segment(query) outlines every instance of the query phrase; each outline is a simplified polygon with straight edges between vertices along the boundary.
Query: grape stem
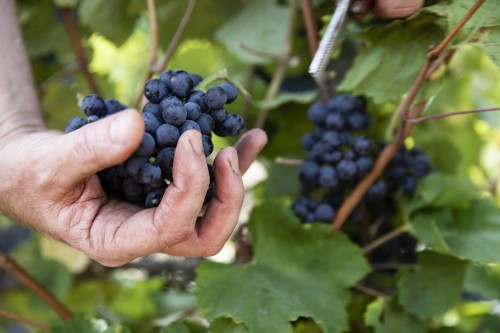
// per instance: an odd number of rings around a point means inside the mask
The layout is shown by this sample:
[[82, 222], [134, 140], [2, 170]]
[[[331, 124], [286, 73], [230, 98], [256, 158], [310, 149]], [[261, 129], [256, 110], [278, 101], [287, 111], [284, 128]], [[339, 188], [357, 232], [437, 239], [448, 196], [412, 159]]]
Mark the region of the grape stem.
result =
[[354, 290], [355, 289], [365, 294], [378, 298], [382, 298], [387, 299], [391, 298], [391, 295], [380, 291], [362, 284], [358, 283], [358, 284], [354, 286]]
[[[301, 0], [304, 23], [307, 35], [307, 39], [309, 44], [310, 52], [313, 57], [316, 52], [319, 45], [319, 41], [318, 30], [314, 16], [314, 11], [313, 6], [311, 0]], [[324, 102], [329, 101], [331, 93], [330, 84], [330, 77], [327, 71], [321, 75], [317, 81], [322, 98]]]
[[[166, 68], [179, 44], [182, 36], [193, 14], [197, 1], [195, 0], [189, 0], [186, 9], [173, 37], [172, 38], [166, 51], [162, 59], [158, 62], [157, 58], [159, 41], [158, 32], [158, 26], [156, 8], [154, 0], [148, 0], [148, 8], [150, 24], [151, 44], [151, 52], [149, 69], [145, 77], [143, 87], [146, 82], [153, 77], [154, 74], [161, 73]], [[138, 109], [141, 103], [143, 95], [142, 88], [134, 103], [134, 108]]]
[[94, 77], [90, 72], [88, 68], [88, 64], [89, 62], [82, 44], [82, 40], [72, 15], [72, 9], [65, 7], [57, 7], [60, 13], [65, 27], [76, 55], [78, 61], [79, 67], [89, 87], [94, 94], [100, 95], [100, 91], [98, 87], [97, 83]]
[[425, 108], [425, 100], [414, 106], [412, 105], [417, 95], [423, 84], [439, 66], [435, 66], [436, 61], [440, 62], [447, 46], [460, 30], [481, 6], [485, 0], [476, 0], [476, 2], [436, 48], [432, 48], [427, 54], [426, 60], [416, 80], [410, 89], [397, 111], [400, 120], [396, 131], [395, 140], [387, 145], [382, 151], [375, 162], [373, 169], [355, 188], [346, 200], [342, 204], [332, 222], [332, 231], [337, 231], [341, 228], [353, 210], [362, 199], [368, 189], [378, 178], [403, 144], [405, 139], [409, 136], [414, 125], [406, 121], [409, 118], [419, 118]]
[[415, 118], [406, 118], [405, 121], [409, 123], [415, 124], [424, 122], [432, 120], [450, 117], [458, 115], [481, 113], [496, 111], [500, 111], [500, 107], [494, 107], [492, 108], [488, 108], [469, 110], [458, 111], [440, 114], [421, 117]]
[[409, 227], [406, 225], [404, 225], [400, 227], [395, 229], [388, 233], [374, 240], [363, 247], [363, 254], [366, 255], [386, 243], [396, 238], [409, 231]]
[[[294, 35], [297, 0], [290, 0], [290, 14], [288, 22], [287, 33], [285, 40], [285, 44], [282, 51], [278, 56], [277, 61], [277, 66], [265, 96], [264, 103], [265, 104], [275, 98], [278, 93], [285, 76], [289, 63], [291, 51], [291, 46], [293, 35]], [[263, 107], [260, 111], [254, 127], [259, 128], [263, 128], [270, 110], [268, 107]]]
[[64, 320], [68, 320], [72, 318], [71, 312], [61, 303], [48, 291], [37, 281], [11, 258], [7, 255], [0, 251], [0, 266], [19, 280], [23, 284], [30, 289], [48, 305]]
[[30, 326], [36, 328], [40, 330], [49, 332], [51, 331], [51, 327], [45, 324], [34, 321], [29, 319], [10, 312], [0, 309], [0, 316], [16, 321], [25, 325]]

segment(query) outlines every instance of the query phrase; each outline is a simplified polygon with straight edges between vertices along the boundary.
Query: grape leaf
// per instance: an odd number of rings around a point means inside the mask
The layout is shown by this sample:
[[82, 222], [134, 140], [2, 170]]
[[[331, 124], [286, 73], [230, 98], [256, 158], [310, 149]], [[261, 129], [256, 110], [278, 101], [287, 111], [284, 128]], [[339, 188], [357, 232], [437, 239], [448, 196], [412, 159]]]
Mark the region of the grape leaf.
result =
[[319, 96], [316, 90], [313, 91], [293, 92], [283, 92], [279, 93], [276, 97], [268, 101], [259, 101], [254, 104], [260, 108], [264, 108], [273, 109], [278, 107], [286, 103], [294, 102], [300, 104], [310, 104]]
[[356, 95], [361, 94], [372, 98], [376, 104], [388, 101], [397, 101], [412, 85], [425, 61], [429, 46], [438, 43], [443, 35], [439, 26], [435, 24], [436, 15], [421, 15], [409, 20], [398, 20], [362, 33], [358, 38], [365, 43], [356, 56], [353, 67], [349, 70], [338, 89], [342, 91], [348, 91]]
[[274, 1], [262, 0], [254, 0], [247, 3], [246, 7], [237, 14], [227, 21], [217, 30], [215, 35], [218, 40], [225, 44], [227, 48], [243, 61], [252, 64], [265, 64], [274, 61], [273, 58], [266, 56], [258, 56], [246, 50], [244, 50], [237, 44], [242, 43], [248, 48], [268, 54], [277, 54], [282, 51], [286, 37], [286, 31], [288, 24], [289, 10], [289, 6], [281, 6]]
[[132, 15], [127, 9], [127, 1], [117, 0], [109, 0], [105, 1], [97, 0], [81, 0], [81, 3], [78, 7], [78, 16], [81, 23], [93, 31], [103, 35], [114, 43], [119, 45], [126, 41], [133, 31], [138, 15]]
[[500, 238], [500, 209], [492, 202], [487, 199], [472, 199], [467, 209], [454, 209], [446, 208], [431, 210], [432, 211], [424, 210], [415, 213], [411, 219], [413, 231], [417, 237], [426, 243], [430, 248], [443, 253], [448, 253], [461, 258], [465, 258], [477, 263], [487, 264], [500, 262], [500, 254], [498, 242]]
[[344, 331], [347, 327], [347, 315], [345, 310], [350, 298], [349, 288], [369, 271], [360, 249], [355, 246], [341, 233], [332, 234], [328, 226], [322, 225], [302, 226], [287, 207], [275, 200], [271, 200], [254, 210], [249, 223], [249, 227], [254, 241], [254, 258], [251, 263], [239, 265], [228, 265], [207, 261], [198, 268], [197, 288], [195, 292], [199, 301], [199, 309], [210, 321], [223, 316], [231, 318], [237, 323], [243, 323], [248, 327], [250, 332], [269, 333], [282, 333], [293, 332], [290, 322], [300, 317], [310, 317], [323, 327], [327, 333]]
[[[476, 45], [482, 47], [499, 66], [500, 64], [500, 45], [499, 41], [500, 35], [500, 17], [498, 14], [500, 11], [500, 2], [496, 1], [485, 1], [483, 4], [461, 29], [457, 35], [452, 41], [452, 45], [469, 44]], [[444, 27], [447, 32], [451, 31], [459, 21], [468, 11], [474, 3], [468, 0], [447, 0], [431, 6], [426, 7], [423, 11], [434, 13], [442, 17], [439, 21], [440, 25]]]
[[402, 332], [409, 333], [424, 333], [428, 332], [426, 324], [414, 316], [410, 314], [405, 313], [402, 308], [393, 303], [380, 298], [368, 305], [364, 318], [367, 326], [373, 327], [376, 333], [398, 333]]
[[482, 298], [493, 300], [500, 300], [500, 265], [495, 264], [484, 266], [469, 264], [466, 271], [464, 288], [468, 293], [476, 294]]
[[55, 5], [61, 7], [68, 7], [73, 8], [77, 6], [79, 1], [80, 0], [54, 0]]
[[419, 255], [419, 268], [415, 271], [408, 270], [403, 273], [398, 282], [399, 299], [402, 306], [404, 306], [407, 312], [415, 315], [421, 319], [425, 320], [434, 315], [440, 315], [453, 306], [459, 301], [465, 275], [466, 262], [449, 256], [431, 252], [424, 252]]

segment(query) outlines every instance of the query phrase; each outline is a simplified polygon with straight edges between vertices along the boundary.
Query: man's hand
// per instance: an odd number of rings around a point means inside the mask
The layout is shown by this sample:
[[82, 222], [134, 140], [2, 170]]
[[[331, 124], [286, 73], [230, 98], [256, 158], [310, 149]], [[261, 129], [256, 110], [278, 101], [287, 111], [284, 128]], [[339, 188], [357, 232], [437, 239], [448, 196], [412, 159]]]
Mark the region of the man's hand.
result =
[[167, 189], [159, 207], [146, 209], [126, 202], [108, 198], [101, 187], [97, 172], [127, 159], [139, 145], [144, 131], [143, 120], [136, 110], [126, 110], [65, 135], [55, 132], [45, 131], [17, 136], [0, 145], [0, 210], [27, 225], [81, 250], [97, 261], [108, 266], [122, 265], [138, 257], [158, 252], [187, 256], [209, 256], [218, 252], [227, 240], [236, 225], [244, 196], [244, 192], [241, 176], [255, 159], [267, 140], [265, 133], [260, 130], [249, 131], [240, 139], [235, 148], [229, 147], [221, 150], [214, 161], [217, 194], [208, 205], [202, 218], [198, 218], [209, 183], [209, 177], [199, 132], [192, 130], [185, 132], [178, 141], [173, 171], [174, 181]]
[[374, 5], [373, 12], [378, 16], [385, 19], [394, 19], [403, 18], [411, 15], [415, 13], [423, 6], [424, 0], [376, 0]]

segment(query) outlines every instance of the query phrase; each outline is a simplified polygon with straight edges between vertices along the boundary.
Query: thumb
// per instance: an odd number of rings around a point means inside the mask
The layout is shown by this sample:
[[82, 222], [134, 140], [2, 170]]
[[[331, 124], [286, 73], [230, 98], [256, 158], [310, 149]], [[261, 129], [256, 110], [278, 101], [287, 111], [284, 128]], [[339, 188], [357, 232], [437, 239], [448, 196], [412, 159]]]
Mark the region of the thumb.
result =
[[58, 137], [58, 141], [55, 146], [55, 159], [59, 165], [57, 166], [61, 181], [68, 185], [72, 185], [102, 170], [125, 161], [138, 147], [142, 139], [145, 128], [141, 115], [135, 110], [129, 109], [117, 113], [113, 115], [87, 125], [75, 131]]

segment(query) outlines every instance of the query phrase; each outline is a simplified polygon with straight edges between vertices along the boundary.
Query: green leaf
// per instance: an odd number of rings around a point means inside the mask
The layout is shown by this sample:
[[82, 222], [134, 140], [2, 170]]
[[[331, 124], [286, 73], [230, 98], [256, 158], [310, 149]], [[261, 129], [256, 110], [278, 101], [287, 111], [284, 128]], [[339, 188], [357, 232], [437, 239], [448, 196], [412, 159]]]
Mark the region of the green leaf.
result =
[[80, 0], [54, 0], [55, 5], [59, 7], [66, 7], [73, 8], [77, 6], [79, 1]]
[[423, 180], [420, 193], [425, 203], [431, 207], [446, 207], [452, 209], [465, 209], [469, 208], [471, 200], [478, 194], [478, 190], [473, 187], [469, 182], [461, 178], [439, 173], [433, 173]]
[[119, 45], [126, 41], [131, 34], [134, 28], [136, 20], [138, 16], [130, 14], [127, 9], [127, 1], [117, 0], [109, 0], [105, 1], [97, 0], [81, 0], [81, 4], [78, 8], [79, 23], [80, 22], [91, 30], [104, 36], [115, 44]]
[[423, 320], [435, 315], [439, 315], [451, 308], [459, 301], [461, 293], [465, 275], [466, 262], [452, 257], [431, 252], [424, 252], [419, 255], [419, 268], [414, 271], [406, 270], [402, 275], [398, 282], [399, 299], [401, 304], [405, 307], [406, 311], [415, 315]]
[[119, 324], [115, 324], [111, 326], [102, 319], [92, 319], [80, 317], [77, 317], [63, 324], [54, 326], [50, 332], [57, 333], [131, 333], [130, 329], [127, 328]]
[[310, 104], [318, 97], [318, 93], [315, 89], [314, 91], [294, 92], [282, 92], [275, 97], [275, 98], [268, 101], [259, 101], [255, 103], [257, 107], [262, 108], [274, 109], [286, 103]]
[[403, 309], [392, 302], [388, 302], [383, 299], [377, 299], [368, 306], [365, 315], [365, 324], [368, 326], [373, 327], [376, 333], [424, 333], [428, 332], [427, 325], [412, 315], [404, 312]]
[[243, 323], [249, 327], [250, 332], [269, 333], [282, 333], [293, 332], [290, 322], [300, 317], [310, 317], [329, 333], [344, 331], [347, 327], [347, 315], [345, 309], [349, 302], [350, 296], [349, 288], [370, 270], [359, 248], [355, 246], [341, 233], [332, 234], [330, 228], [324, 225], [302, 226], [289, 209], [275, 200], [271, 200], [254, 210], [249, 223], [249, 227], [254, 241], [254, 258], [251, 263], [242, 265], [227, 265], [206, 261], [198, 269], [197, 287], [196, 294], [199, 300], [199, 309], [210, 321], [223, 316], [231, 318], [237, 323]]
[[217, 31], [215, 35], [218, 40], [225, 44], [228, 49], [244, 62], [252, 64], [265, 64], [274, 61], [270, 56], [258, 56], [246, 50], [244, 50], [237, 44], [241, 43], [250, 49], [268, 54], [275, 55], [279, 54], [282, 50], [285, 43], [289, 14], [289, 6], [279, 5], [276, 1], [260, 0], [248, 1], [244, 9], [223, 24]]
[[191, 332], [188, 326], [182, 323], [174, 323], [170, 325], [166, 327], [164, 327], [161, 331], [161, 333], [191, 333]]
[[471, 293], [477, 294], [484, 298], [492, 300], [495, 299], [500, 301], [500, 265], [496, 264], [494, 265], [482, 266], [470, 264], [467, 268], [465, 279], [464, 290]]
[[236, 324], [232, 319], [228, 318], [220, 317], [222, 318], [215, 319], [210, 325], [210, 332], [213, 333], [248, 333], [248, 331], [247, 327], [242, 324]]
[[449, 253], [460, 258], [465, 258], [477, 263], [487, 264], [500, 262], [500, 253], [498, 250], [498, 239], [500, 239], [500, 209], [492, 202], [487, 199], [475, 199], [470, 202], [468, 209], [458, 210], [453, 210], [445, 209], [429, 211], [419, 211], [411, 218], [412, 226], [415, 235], [423, 241], [431, 248], [437, 251], [445, 253]]
[[427, 15], [415, 18], [407, 21], [397, 20], [383, 26], [375, 28], [364, 33], [358, 37], [364, 42], [364, 46], [358, 53], [351, 68], [347, 73], [345, 78], [339, 87], [340, 90], [372, 97], [375, 103], [380, 103], [388, 101], [396, 101], [411, 87], [424, 63], [429, 46], [433, 45], [441, 39], [443, 35], [441, 29], [434, 23], [435, 17]]

